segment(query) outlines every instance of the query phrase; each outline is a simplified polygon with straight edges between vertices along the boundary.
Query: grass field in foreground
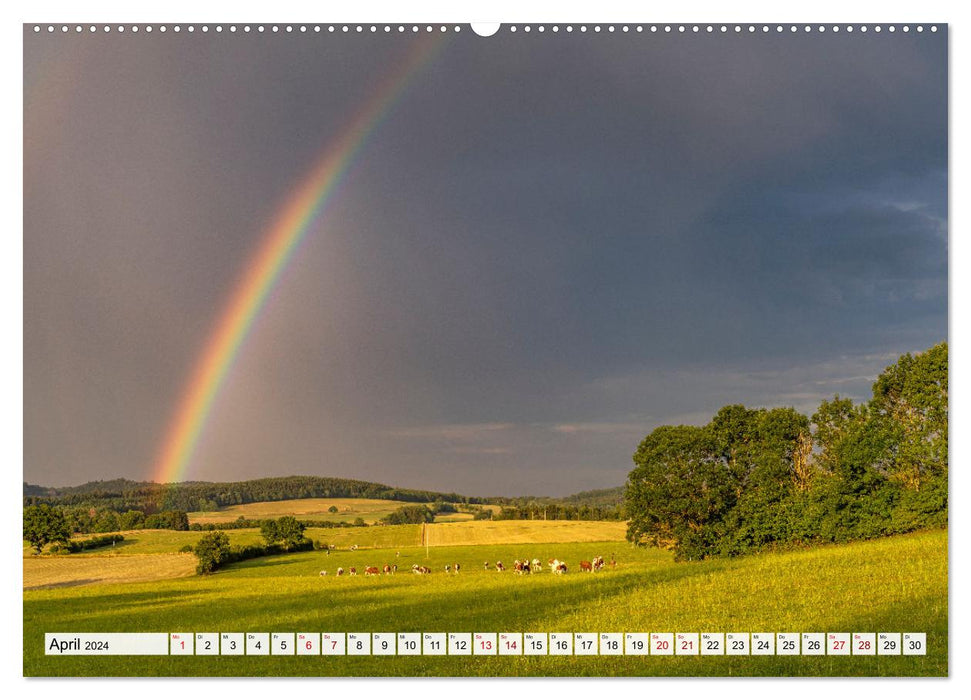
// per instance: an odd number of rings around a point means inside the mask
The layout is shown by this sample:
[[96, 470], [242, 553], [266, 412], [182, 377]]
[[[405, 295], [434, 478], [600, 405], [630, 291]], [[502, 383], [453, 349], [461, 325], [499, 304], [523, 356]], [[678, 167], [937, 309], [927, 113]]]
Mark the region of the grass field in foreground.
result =
[[[97, 675], [226, 675], [230, 676], [343, 675], [594, 675], [854, 675], [947, 675], [947, 532], [935, 531], [873, 541], [725, 560], [677, 564], [668, 553], [651, 549], [632, 549], [621, 543], [507, 545], [503, 544], [431, 548], [427, 560], [424, 548], [368, 551], [308, 552], [242, 562], [214, 575], [138, 583], [94, 585], [24, 592], [24, 671], [26, 675], [76, 676]], [[324, 631], [547, 631], [573, 632], [680, 631], [926, 631], [927, 657], [462, 657], [163, 657], [46, 657], [43, 652], [44, 632]], [[530, 577], [482, 570], [482, 562], [527, 557], [560, 557], [570, 562], [572, 571], [563, 577], [544, 572]], [[395, 561], [403, 570], [413, 562], [430, 565], [435, 573], [420, 577], [400, 570], [396, 576], [335, 578], [336, 567], [375, 565]], [[596, 574], [575, 573], [577, 560], [615, 551], [619, 566]], [[444, 563], [462, 562], [462, 574], [445, 575]]]

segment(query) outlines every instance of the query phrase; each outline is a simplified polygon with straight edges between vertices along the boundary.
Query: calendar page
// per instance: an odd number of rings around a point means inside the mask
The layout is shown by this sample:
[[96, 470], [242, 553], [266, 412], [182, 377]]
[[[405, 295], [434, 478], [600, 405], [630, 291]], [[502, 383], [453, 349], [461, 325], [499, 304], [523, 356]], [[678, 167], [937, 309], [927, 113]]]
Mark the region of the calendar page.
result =
[[572, 23], [312, 22], [108, 23], [77, 8], [72, 23], [23, 24], [23, 675], [32, 677], [907, 676], [948, 676], [948, 25], [944, 23]]

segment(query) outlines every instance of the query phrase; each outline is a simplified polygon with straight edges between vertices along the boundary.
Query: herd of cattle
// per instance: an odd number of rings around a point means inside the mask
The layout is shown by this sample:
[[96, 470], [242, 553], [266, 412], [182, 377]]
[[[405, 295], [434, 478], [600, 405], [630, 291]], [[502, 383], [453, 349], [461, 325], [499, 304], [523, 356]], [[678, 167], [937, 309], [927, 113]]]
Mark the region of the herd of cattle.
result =
[[[512, 569], [519, 575], [538, 573], [544, 568], [542, 562], [536, 558], [531, 559], [515, 560]], [[605, 566], [605, 561], [602, 556], [598, 556], [589, 561], [579, 561], [579, 568], [580, 572], [596, 572], [602, 570]], [[373, 566], [366, 566], [363, 572], [365, 576], [379, 575], [394, 575], [398, 569], [397, 565], [386, 564], [381, 568]], [[558, 559], [549, 559], [547, 563], [551, 572], [555, 574], [562, 574], [567, 573], [568, 569], [567, 563]], [[411, 568], [412, 573], [420, 575], [432, 574], [431, 568], [414, 563]], [[462, 568], [459, 563], [444, 565], [445, 574], [458, 574]], [[350, 567], [347, 571], [342, 567], [338, 567], [336, 571], [337, 576], [349, 575], [356, 576], [358, 572], [356, 567]], [[503, 572], [507, 570], [501, 561], [496, 561], [493, 569], [498, 572]], [[488, 571], [493, 567], [487, 560], [484, 564], [484, 569]], [[616, 566], [616, 560], [612, 557], [610, 564], [611, 568]], [[319, 575], [324, 576], [328, 575], [328, 571], [322, 570]]]

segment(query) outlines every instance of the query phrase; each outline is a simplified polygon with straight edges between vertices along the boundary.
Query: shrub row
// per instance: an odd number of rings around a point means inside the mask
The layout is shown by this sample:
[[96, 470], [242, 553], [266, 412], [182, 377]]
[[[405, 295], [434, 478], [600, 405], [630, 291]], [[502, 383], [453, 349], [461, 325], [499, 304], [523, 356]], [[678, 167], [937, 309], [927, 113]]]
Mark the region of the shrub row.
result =
[[[190, 525], [189, 530], [207, 532], [228, 530], [260, 528], [268, 520], [260, 519], [250, 519], [240, 518], [234, 521], [218, 523], [194, 523]], [[325, 529], [361, 527], [368, 526], [361, 518], [354, 522], [339, 521], [341, 522], [313, 520], [300, 520], [299, 522], [306, 527]]]
[[113, 546], [115, 542], [123, 541], [125, 537], [119, 534], [96, 537], [85, 540], [73, 540], [62, 543], [55, 543], [51, 548], [51, 553], [74, 553], [109, 546]]

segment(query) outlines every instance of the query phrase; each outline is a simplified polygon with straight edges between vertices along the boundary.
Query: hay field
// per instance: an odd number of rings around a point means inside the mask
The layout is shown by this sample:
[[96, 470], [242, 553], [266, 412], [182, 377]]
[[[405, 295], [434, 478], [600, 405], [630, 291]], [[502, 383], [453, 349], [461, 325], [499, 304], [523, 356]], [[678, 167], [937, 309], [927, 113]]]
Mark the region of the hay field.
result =
[[129, 556], [95, 556], [77, 555], [30, 557], [23, 559], [24, 590], [57, 587], [70, 587], [111, 583], [134, 583], [183, 577], [195, 574], [196, 558], [190, 554], [156, 554]]
[[575, 543], [617, 541], [625, 540], [627, 522], [607, 521], [562, 521], [502, 520], [492, 521], [434, 523], [426, 526], [427, 545], [432, 546], [481, 545], [501, 543], [516, 544], [570, 542]]
[[[241, 517], [252, 519], [277, 518], [288, 515], [303, 519], [333, 521], [331, 522], [352, 521], [359, 517], [369, 523], [376, 522], [408, 503], [397, 501], [376, 499], [328, 498], [308, 498], [276, 501], [260, 502], [225, 507], [215, 511], [206, 511], [192, 512], [188, 514], [190, 523], [222, 523], [234, 521]], [[332, 506], [338, 509], [336, 513], [328, 511]]]

